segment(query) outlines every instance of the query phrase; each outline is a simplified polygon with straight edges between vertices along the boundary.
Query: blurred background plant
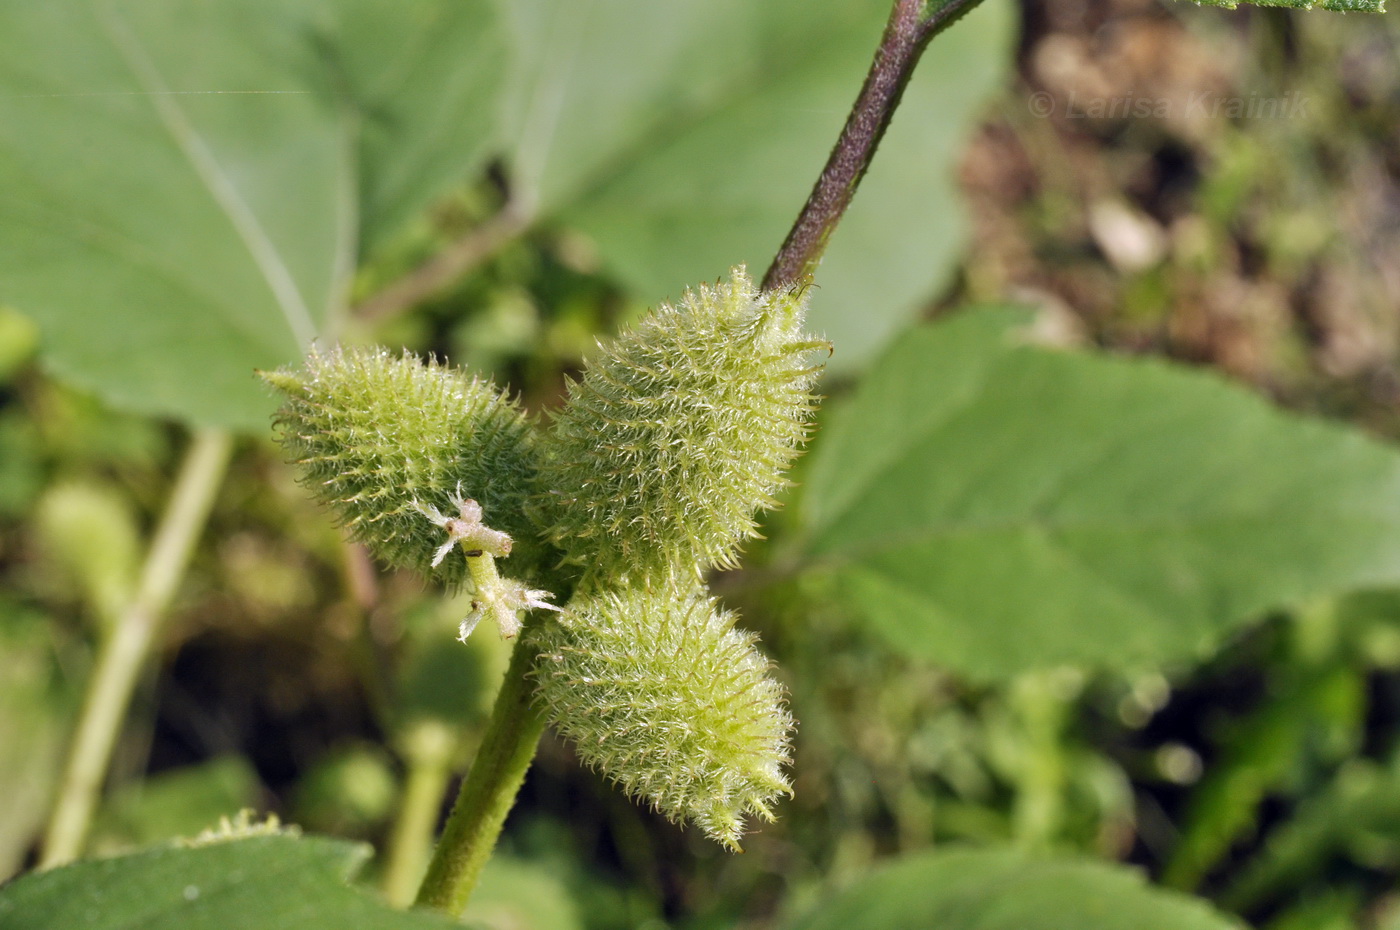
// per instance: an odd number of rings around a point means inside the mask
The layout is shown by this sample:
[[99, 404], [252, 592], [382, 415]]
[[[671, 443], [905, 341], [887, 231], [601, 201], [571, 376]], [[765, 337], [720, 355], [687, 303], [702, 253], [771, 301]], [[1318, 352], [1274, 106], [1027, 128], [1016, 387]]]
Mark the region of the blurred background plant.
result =
[[[150, 615], [148, 661], [137, 660], [85, 849], [96, 856], [192, 834], [245, 806], [376, 847], [372, 876], [395, 902], [411, 900], [445, 799], [476, 741], [509, 648], [489, 635], [453, 642], [463, 606], [368, 561], [293, 482], [267, 427], [274, 402], [250, 371], [295, 361], [311, 336], [431, 351], [511, 385], [535, 411], [553, 404], [595, 340], [655, 301], [744, 260], [761, 269], [805, 195], [853, 95], [886, 12], [882, 2], [705, 4], [530, 3], [490, 4], [227, 4], [166, 22], [161, 4], [0, 12], [0, 650], [0, 877], [34, 866], [94, 665], [138, 604]], [[1272, 501], [1289, 514], [1250, 537], [1289, 579], [1261, 574], [1222, 537], [1211, 552], [1251, 588], [1211, 587], [1231, 621], [1132, 616], [1141, 636], [1051, 649], [1041, 663], [959, 633], [901, 633], [848, 603], [869, 576], [796, 570], [851, 499], [832, 471], [862, 465], [850, 424], [879, 373], [911, 385], [941, 364], [956, 395], [959, 358], [1001, 359], [989, 337], [934, 328], [919, 355], [880, 354], [913, 319], [1009, 298], [1036, 308], [1037, 332], [1057, 343], [1205, 365], [1284, 406], [1400, 440], [1400, 30], [1393, 17], [1251, 9], [1228, 12], [1144, 0], [990, 3], [935, 44], [822, 271], [812, 324], [837, 344], [824, 390], [834, 401], [795, 497], [742, 568], [714, 581], [775, 658], [798, 720], [794, 799], [734, 857], [628, 802], [547, 737], [471, 914], [496, 928], [765, 927], [790, 922], [885, 858], [963, 841], [1121, 860], [1252, 921], [1276, 928], [1400, 927], [1400, 755], [1400, 529], [1331, 523], [1328, 513], [1394, 512], [1393, 461], [1340, 437], [1313, 461], [1302, 444], [1233, 442], [1284, 427], [1214, 383], [1180, 421], [1205, 425], [1200, 454], [1165, 455], [1158, 479], [1172, 487], [1178, 470], [1267, 451], [1283, 457]], [[985, 415], [1103, 395], [1108, 423], [1152, 419], [1157, 406], [1112, 394], [1114, 362], [1078, 387], [1060, 352], [1010, 349], [1020, 389], [972, 401]], [[189, 569], [153, 581], [152, 541], [171, 529], [171, 486], [202, 447], [209, 517], [187, 519]], [[1079, 621], [1095, 635], [1091, 601], [1052, 586], [1025, 592], [1028, 651]], [[956, 445], [955, 430], [927, 463], [1013, 498], [1017, 481], [995, 479], [996, 443]], [[1303, 99], [1285, 119], [1203, 113], [1202, 100]], [[299, 157], [266, 165], [240, 147], [272, 138]], [[300, 92], [272, 98], [161, 94], [216, 89]], [[238, 164], [245, 203], [218, 178], [219, 164]], [[950, 576], [946, 602], [979, 616]], [[893, 614], [926, 609], [881, 589]], [[976, 576], [976, 553], [940, 571]], [[191, 37], [221, 53], [190, 60]], [[1242, 473], [1232, 493], [1270, 478]]]

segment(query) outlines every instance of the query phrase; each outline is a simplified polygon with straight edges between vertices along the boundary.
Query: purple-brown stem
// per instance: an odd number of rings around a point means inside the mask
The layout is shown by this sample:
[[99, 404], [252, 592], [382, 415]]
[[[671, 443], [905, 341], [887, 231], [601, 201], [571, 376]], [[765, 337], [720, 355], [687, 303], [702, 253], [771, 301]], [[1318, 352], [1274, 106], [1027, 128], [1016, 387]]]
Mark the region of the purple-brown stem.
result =
[[828, 160], [802, 210], [762, 281], [763, 290], [776, 290], [806, 282], [813, 276], [830, 238], [863, 178], [925, 48], [933, 37], [980, 2], [976, 0], [896, 0], [864, 84]]

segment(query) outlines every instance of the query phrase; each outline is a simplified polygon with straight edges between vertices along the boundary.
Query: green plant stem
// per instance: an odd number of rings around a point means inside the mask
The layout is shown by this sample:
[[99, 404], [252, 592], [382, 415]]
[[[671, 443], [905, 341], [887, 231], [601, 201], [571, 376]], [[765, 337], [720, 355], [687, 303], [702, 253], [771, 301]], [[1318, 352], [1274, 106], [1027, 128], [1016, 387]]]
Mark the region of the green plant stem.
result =
[[528, 676], [540, 652], [528, 625], [515, 647], [478, 753], [465, 779], [418, 893], [416, 904], [459, 915], [465, 907], [481, 871], [491, 853], [537, 747], [545, 725], [544, 711], [533, 702], [533, 686]]
[[196, 434], [184, 458], [169, 504], [160, 522], [144, 564], [135, 595], [101, 644], [43, 843], [40, 868], [48, 868], [65, 863], [80, 855], [117, 737], [140, 672], [156, 638], [160, 625], [204, 526], [229, 458], [232, 437], [225, 431], [205, 430]]
[[1012, 814], [1013, 839], [1016, 845], [1026, 850], [1044, 850], [1052, 848], [1063, 826], [1067, 772], [1064, 739], [1072, 702], [1080, 687], [1077, 677], [1061, 669], [1024, 674], [1011, 688], [1009, 697], [1012, 712], [1017, 719], [1021, 743], [1020, 764], [1014, 780], [1016, 792]]
[[415, 269], [358, 304], [350, 312], [362, 323], [378, 324], [394, 317], [444, 290], [498, 252], [502, 246], [515, 239], [529, 226], [531, 217], [517, 202], [508, 202], [499, 212], [446, 247]]
[[441, 804], [452, 774], [452, 762], [457, 753], [457, 737], [454, 728], [442, 721], [428, 720], [415, 725], [403, 741], [403, 754], [407, 767], [406, 783], [400, 808], [387, 849], [382, 887], [386, 899], [396, 907], [406, 907], [414, 901], [416, 891], [424, 873]]
[[865, 174], [925, 48], [933, 38], [982, 1], [975, 0], [896, 0], [867, 77], [827, 162], [803, 208], [761, 282], [765, 291], [801, 285], [810, 280], [821, 260], [829, 240]]

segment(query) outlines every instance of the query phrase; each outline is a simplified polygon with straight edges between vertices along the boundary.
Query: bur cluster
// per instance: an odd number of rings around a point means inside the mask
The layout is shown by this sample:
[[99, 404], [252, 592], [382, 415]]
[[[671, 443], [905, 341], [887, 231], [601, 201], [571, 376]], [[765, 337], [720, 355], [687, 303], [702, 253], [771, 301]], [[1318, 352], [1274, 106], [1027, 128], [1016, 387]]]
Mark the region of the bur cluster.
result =
[[[302, 480], [378, 558], [474, 589], [473, 611], [460, 628], [463, 638], [487, 615], [508, 639], [525, 625], [542, 649], [533, 672], [538, 698], [583, 758], [634, 797], [736, 849], [747, 817], [771, 819], [774, 802], [790, 789], [784, 771], [792, 722], [768, 662], [703, 588], [704, 571], [733, 564], [740, 544], [755, 533], [757, 512], [772, 505], [811, 425], [816, 353], [828, 345], [803, 334], [804, 294], [799, 290], [762, 293], [739, 267], [727, 281], [689, 291], [676, 305], [662, 305], [599, 351], [544, 430], [489, 382], [407, 354], [347, 349], [309, 356], [303, 370], [264, 375], [286, 398], [278, 419], [282, 444], [301, 470]], [[546, 591], [497, 573], [495, 560], [508, 558], [512, 576], [545, 575], [553, 592], [575, 592], [566, 605]]]

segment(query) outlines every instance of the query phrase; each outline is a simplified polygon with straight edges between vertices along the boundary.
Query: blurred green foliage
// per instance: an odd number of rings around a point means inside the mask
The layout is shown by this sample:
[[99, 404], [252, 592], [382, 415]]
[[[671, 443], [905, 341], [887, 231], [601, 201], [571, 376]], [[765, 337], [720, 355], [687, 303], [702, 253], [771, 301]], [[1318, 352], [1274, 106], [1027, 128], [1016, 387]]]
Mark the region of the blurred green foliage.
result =
[[[958, 217], [946, 168], [1006, 61], [1006, 8], [954, 28], [892, 136], [821, 287], [839, 357], [829, 427], [800, 471], [800, 493], [741, 570], [715, 579], [776, 660], [798, 721], [794, 799], [733, 858], [627, 802], [578, 765], [563, 743], [546, 742], [471, 917], [494, 927], [805, 927], [835, 894], [893, 896], [856, 882], [879, 861], [956, 843], [1123, 861], [1269, 928], [1400, 927], [1396, 740], [1400, 719], [1400, 594], [1344, 591], [1358, 582], [1393, 584], [1391, 446], [1400, 433], [1395, 351], [1400, 31], [1393, 20], [1169, 9], [1121, 0], [1070, 13], [1028, 4], [1017, 60], [1021, 81], [986, 112], [961, 173], [971, 221]], [[170, 423], [108, 406], [221, 419], [247, 429], [158, 654], [124, 727], [92, 849], [103, 853], [192, 833], [245, 805], [276, 809], [317, 829], [370, 840], [385, 857], [413, 773], [431, 772], [440, 798], [467, 762], [504, 663], [501, 643], [479, 634], [463, 649], [450, 635], [466, 606], [366, 562], [296, 485], [258, 419], [268, 407], [248, 369], [291, 361], [301, 349], [293, 336], [246, 357], [191, 304], [96, 274], [74, 253], [64, 275], [89, 276], [58, 305], [39, 300], [37, 253], [67, 251], [71, 235], [41, 249], [21, 210], [0, 219], [0, 297], [29, 313], [0, 309], [0, 876], [26, 868], [101, 631], [126, 598], [184, 438]], [[600, 42], [569, 58], [554, 45], [587, 34], [561, 3], [514, 3], [491, 29], [398, 18], [385, 3], [331, 30], [323, 3], [280, 9], [324, 26], [321, 60], [240, 87], [324, 89], [333, 62], [372, 56], [385, 22], [427, 40], [482, 42], [555, 16], [534, 55], [556, 71], [510, 73], [506, 91], [569, 107], [559, 127], [501, 125], [480, 149], [449, 106], [434, 116], [466, 134], [416, 148], [427, 161], [375, 176], [342, 162], [346, 115], [319, 98], [279, 100], [276, 126], [244, 110], [222, 139], [315, 137], [320, 155], [264, 191], [301, 249], [321, 250], [316, 285], [369, 297], [463, 237], [524, 190], [536, 214], [471, 271], [398, 315], [344, 321], [347, 337], [438, 353], [511, 384], [533, 411], [552, 405], [594, 341], [653, 299], [746, 258], [756, 272], [804, 194], [879, 28], [876, 5], [843, 2], [783, 33], [786, 5], [674, 3], [632, 24], [625, 3], [598, 4]], [[1207, 363], [1295, 408], [1353, 424], [1303, 477], [1294, 453], [1241, 441], [1294, 423], [1212, 381], [1160, 461], [1194, 440], [1280, 481], [1263, 534], [1191, 550], [1210, 586], [1192, 619], [1154, 602], [1152, 632], [1132, 621], [1132, 662], [1098, 609], [1052, 611], [1071, 582], [1048, 570], [1038, 587], [1002, 549], [969, 564], [1001, 566], [993, 585], [962, 572], [937, 591], [981, 591], [953, 623], [928, 605], [946, 557], [907, 567], [896, 593], [802, 568], [813, 537], [860, 562], [868, 537], [814, 518], [851, 490], [852, 459], [877, 425], [851, 384], [872, 350], [944, 286], [938, 306], [1025, 295], [1070, 342]], [[936, 328], [896, 337], [897, 386], [941, 396], [957, 362], [1000, 361], [1011, 399], [982, 396], [981, 418], [1024, 413], [1020, 439], [1064, 422], [1062, 386], [1079, 377], [1085, 421], [1069, 452], [1088, 454], [1116, 421], [1134, 429], [1183, 395], [1115, 393], [1103, 378], [1139, 363], [987, 344], [940, 358]], [[1027, 115], [1027, 91], [1064, 93], [1097, 75], [1111, 93], [1305, 93], [1313, 103], [1298, 121], [1044, 120]], [[1034, 477], [1022, 447], [971, 427], [961, 443], [929, 447], [866, 513], [948, 520], [930, 504], [937, 475], [977, 491], [997, 466], [1014, 492]], [[159, 159], [131, 158], [122, 197], [149, 210], [151, 247], [207, 259], [202, 220], [177, 225], [157, 209], [209, 204], [168, 189], [158, 113], [140, 114]], [[27, 149], [15, 140], [54, 117], [35, 96], [0, 101], [8, 136], [0, 171], [4, 204], [49, 209], [15, 190], [74, 150], [69, 136]], [[78, 44], [51, 62], [8, 62], [4, 87], [34, 94], [87, 88]], [[1105, 245], [1104, 202], [1125, 209], [1162, 247], [1136, 266]], [[73, 100], [62, 126], [102, 153], [109, 102]], [[1097, 866], [1053, 865], [1042, 885], [1055, 893], [1062, 874], [1160, 900], [1129, 877]], [[1235, 473], [1235, 491], [1163, 466], [1134, 495], [1196, 484], [1230, 504], [1256, 473]], [[234, 248], [228, 275], [199, 278], [206, 298], [240, 293], [257, 270]], [[341, 848], [309, 870], [318, 895], [335, 895], [352, 854]], [[1150, 535], [1111, 551], [1125, 572], [1163, 564]], [[407, 70], [421, 93], [455, 65], [435, 46]], [[368, 166], [391, 151], [383, 125], [355, 137]], [[37, 34], [80, 11], [13, 10]], [[126, 330], [116, 306], [181, 314]], [[462, 113], [496, 77], [460, 74]], [[332, 269], [334, 245], [365, 245], [362, 267]], [[617, 38], [612, 20], [662, 31], [654, 44]], [[70, 162], [77, 197], [108, 176]], [[160, 27], [162, 54], [177, 58], [190, 33]], [[338, 195], [367, 208], [358, 226], [332, 205]], [[210, 63], [209, 79], [248, 62], [233, 52]], [[390, 176], [422, 186], [414, 197], [390, 198]], [[350, 98], [398, 125], [368, 89]], [[1257, 578], [1257, 596], [1232, 600], [1233, 586]], [[1347, 492], [1352, 531], [1331, 518]], [[759, 135], [776, 113], [792, 135]], [[993, 873], [1010, 853], [976, 853]], [[119, 69], [108, 47], [90, 67]], [[1090, 656], [1100, 668], [1057, 667]]]

